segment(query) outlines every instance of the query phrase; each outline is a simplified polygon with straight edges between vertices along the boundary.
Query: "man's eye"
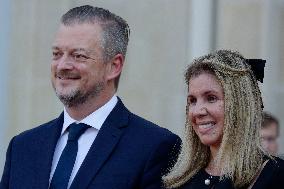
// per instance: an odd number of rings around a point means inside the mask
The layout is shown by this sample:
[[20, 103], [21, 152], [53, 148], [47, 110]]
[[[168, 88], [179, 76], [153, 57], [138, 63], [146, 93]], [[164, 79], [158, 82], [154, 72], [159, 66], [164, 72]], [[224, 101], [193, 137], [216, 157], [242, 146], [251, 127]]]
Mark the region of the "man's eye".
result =
[[216, 102], [217, 101], [217, 97], [213, 95], [209, 95], [207, 98], [208, 102]]
[[261, 137], [262, 140], [269, 142], [273, 142], [277, 140], [277, 138], [275, 137], [271, 137], [273, 136], [269, 137], [271, 136], [267, 137]]
[[52, 52], [52, 56], [54, 60], [55, 58], [55, 60], [59, 58], [61, 55], [61, 53], [59, 52]]
[[87, 61], [85, 60], [89, 59], [89, 57], [85, 55], [81, 54], [73, 54], [74, 59], [77, 61]]

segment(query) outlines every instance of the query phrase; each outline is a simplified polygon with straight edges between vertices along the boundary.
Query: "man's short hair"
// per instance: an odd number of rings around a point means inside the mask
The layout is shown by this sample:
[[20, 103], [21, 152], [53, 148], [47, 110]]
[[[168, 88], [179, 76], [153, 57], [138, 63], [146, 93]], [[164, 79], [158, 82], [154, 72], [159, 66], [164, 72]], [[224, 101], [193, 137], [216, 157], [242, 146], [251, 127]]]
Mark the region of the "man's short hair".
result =
[[117, 54], [120, 53], [125, 56], [127, 49], [130, 31], [129, 27], [126, 21], [120, 17], [112, 13], [108, 10], [101, 8], [88, 5], [84, 5], [70, 9], [69, 11], [62, 16], [61, 21], [64, 25], [70, 25], [80, 23], [99, 23], [102, 28], [103, 32], [103, 41], [104, 55], [106, 59], [110, 59]]
[[266, 112], [264, 111], [262, 115], [263, 116], [261, 128], [266, 128], [270, 126], [270, 124], [275, 123], [275, 124], [277, 128], [277, 136], [279, 133], [279, 121], [276, 117], [271, 114], [272, 113]]

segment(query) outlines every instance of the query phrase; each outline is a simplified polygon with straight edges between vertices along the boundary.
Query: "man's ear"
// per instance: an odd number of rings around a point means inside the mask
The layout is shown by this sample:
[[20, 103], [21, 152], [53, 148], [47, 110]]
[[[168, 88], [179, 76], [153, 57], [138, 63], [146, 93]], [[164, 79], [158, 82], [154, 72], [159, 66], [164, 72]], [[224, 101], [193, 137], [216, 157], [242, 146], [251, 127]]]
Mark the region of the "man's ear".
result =
[[108, 64], [107, 73], [108, 71], [107, 76], [107, 80], [109, 81], [114, 79], [118, 77], [122, 71], [123, 66], [124, 62], [124, 56], [122, 54], [118, 54], [114, 56], [110, 61], [110, 62], [106, 63]]

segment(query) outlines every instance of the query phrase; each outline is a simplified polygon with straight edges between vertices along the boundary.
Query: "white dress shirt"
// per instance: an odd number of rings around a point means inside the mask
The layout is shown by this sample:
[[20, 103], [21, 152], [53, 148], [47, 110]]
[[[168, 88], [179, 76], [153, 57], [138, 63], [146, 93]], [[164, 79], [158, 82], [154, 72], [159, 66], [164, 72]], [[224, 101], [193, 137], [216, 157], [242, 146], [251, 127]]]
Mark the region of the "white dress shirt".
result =
[[92, 127], [87, 129], [81, 136], [78, 140], [78, 151], [74, 166], [68, 183], [68, 188], [70, 188], [71, 184], [79, 169], [88, 152], [100, 129], [102, 125], [108, 116], [115, 106], [118, 100], [115, 94], [106, 104], [80, 121], [75, 120], [69, 116], [69, 115], [64, 107], [64, 121], [62, 130], [60, 138], [59, 137], [55, 150], [51, 170], [49, 182], [50, 183], [54, 173], [60, 157], [68, 139], [68, 133], [67, 129], [69, 125], [75, 122], [78, 123], [83, 123]]

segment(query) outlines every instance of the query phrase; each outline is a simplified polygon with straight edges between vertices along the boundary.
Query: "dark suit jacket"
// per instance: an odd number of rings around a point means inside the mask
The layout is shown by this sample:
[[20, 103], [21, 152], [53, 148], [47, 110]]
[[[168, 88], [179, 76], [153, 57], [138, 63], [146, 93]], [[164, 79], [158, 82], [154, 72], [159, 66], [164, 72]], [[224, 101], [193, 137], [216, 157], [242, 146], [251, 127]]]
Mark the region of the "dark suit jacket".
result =
[[[174, 160], [179, 149], [180, 139], [168, 130], [159, 127], [135, 115], [128, 111], [120, 100], [119, 101], [102, 126], [97, 136], [71, 185], [70, 189], [138, 189], [142, 188], [147, 189], [155, 189], [160, 188], [161, 180], [161, 176], [170, 162]], [[58, 118], [33, 129], [24, 132], [13, 138], [8, 147], [4, 171], [0, 185], [0, 189], [47, 189], [49, 185], [49, 180], [53, 156], [58, 139], [60, 135], [63, 123], [63, 113]]]

